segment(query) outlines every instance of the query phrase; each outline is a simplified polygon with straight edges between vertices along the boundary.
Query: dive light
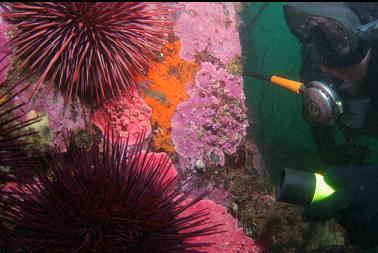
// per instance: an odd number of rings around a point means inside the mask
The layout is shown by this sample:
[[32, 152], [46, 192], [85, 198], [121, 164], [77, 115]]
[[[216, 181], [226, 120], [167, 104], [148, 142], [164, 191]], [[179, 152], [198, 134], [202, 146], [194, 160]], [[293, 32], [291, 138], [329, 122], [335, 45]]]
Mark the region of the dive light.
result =
[[332, 85], [325, 82], [319, 81], [312, 81], [304, 85], [304, 83], [292, 80], [277, 76], [273, 76], [269, 77], [250, 71], [245, 71], [245, 74], [249, 76], [270, 82], [293, 92], [297, 94], [301, 94], [303, 98], [303, 102], [304, 110], [306, 116], [310, 121], [314, 121], [319, 123], [323, 125], [329, 126], [334, 124], [343, 112], [343, 105], [341, 100], [337, 93], [331, 89]]
[[277, 194], [277, 200], [283, 202], [300, 205], [303, 206], [307, 206], [318, 201], [320, 201], [326, 198], [336, 191], [324, 181], [324, 177], [317, 173], [313, 173], [286, 168], [281, 173], [280, 183], [278, 187]]

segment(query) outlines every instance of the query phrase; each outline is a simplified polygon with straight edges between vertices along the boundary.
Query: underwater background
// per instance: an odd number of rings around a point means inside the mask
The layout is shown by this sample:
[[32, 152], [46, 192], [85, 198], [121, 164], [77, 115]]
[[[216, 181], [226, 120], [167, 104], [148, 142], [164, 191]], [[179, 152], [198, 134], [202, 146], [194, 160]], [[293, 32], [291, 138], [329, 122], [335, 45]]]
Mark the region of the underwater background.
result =
[[[315, 225], [302, 220], [303, 208], [276, 201], [276, 188], [282, 168], [287, 167], [311, 171], [325, 166], [317, 156], [309, 126], [301, 117], [302, 101], [300, 97], [268, 83], [242, 74], [246, 70], [298, 80], [301, 61], [301, 44], [287, 29], [282, 10], [283, 3], [180, 2], [176, 3], [136, 3], [58, 4], [28, 3], [24, 5], [8, 5], [0, 24], [0, 78], [3, 94], [16, 106], [9, 111], [17, 115], [10, 123], [23, 122], [16, 138], [30, 144], [11, 143], [23, 150], [21, 166], [29, 166], [28, 159], [42, 156], [48, 146], [47, 157], [53, 157], [53, 163], [39, 165], [50, 173], [37, 173], [32, 177], [16, 176], [0, 178], [3, 191], [0, 220], [6, 226], [0, 228], [5, 233], [0, 242], [10, 252], [21, 249], [20, 242], [32, 252], [55, 252], [56, 248], [73, 247], [59, 252], [93, 252], [141, 252], [206, 252], [212, 253], [299, 252], [331, 252], [321, 248], [328, 245], [344, 245], [344, 230], [333, 221]], [[366, 160], [368, 164], [377, 162], [378, 141], [367, 137], [359, 137], [359, 143], [369, 146], [371, 152]], [[2, 174], [18, 167], [9, 156], [1, 157]], [[92, 31], [106, 27], [100, 22], [115, 25], [96, 41]], [[124, 34], [119, 35], [120, 18], [132, 24]], [[0, 137], [8, 142], [8, 126], [0, 124]], [[114, 221], [124, 224], [107, 224], [120, 209], [125, 218]], [[118, 197], [126, 194], [136, 210], [131, 210]], [[19, 74], [25, 72], [34, 73], [23, 80]], [[85, 160], [92, 155], [95, 167]], [[98, 173], [91, 174], [93, 167], [101, 169]], [[142, 19], [138, 22], [131, 18], [134, 14]], [[135, 151], [122, 150], [122, 144]], [[98, 55], [89, 53], [91, 45]], [[103, 236], [110, 231], [118, 236]], [[123, 179], [127, 187], [122, 187], [119, 177]], [[70, 210], [68, 219], [62, 210]], [[69, 241], [61, 235], [62, 231], [68, 235]], [[12, 84], [15, 80], [20, 82], [12, 89]], [[59, 23], [61, 17], [70, 21]], [[111, 173], [114, 165], [118, 174]], [[128, 173], [122, 173], [122, 165]], [[1, 105], [0, 110], [9, 110]], [[134, 162], [127, 163], [124, 157]]]
[[[250, 127], [249, 132], [256, 140], [263, 153], [264, 161], [274, 177], [282, 167], [294, 167], [304, 169], [310, 164], [315, 167], [320, 165], [315, 156], [315, 145], [308, 125], [301, 116], [302, 104], [302, 98], [292, 93], [263, 81], [252, 78], [244, 75], [245, 83], [244, 87], [248, 105], [256, 124]], [[283, 3], [250, 3], [241, 15], [244, 21], [241, 34], [244, 60], [244, 70], [254, 70], [267, 75], [274, 75], [286, 77], [293, 80], [299, 80], [299, 71], [301, 64], [301, 44], [290, 32], [285, 22], [282, 9]], [[284, 149], [280, 148], [285, 145]]]

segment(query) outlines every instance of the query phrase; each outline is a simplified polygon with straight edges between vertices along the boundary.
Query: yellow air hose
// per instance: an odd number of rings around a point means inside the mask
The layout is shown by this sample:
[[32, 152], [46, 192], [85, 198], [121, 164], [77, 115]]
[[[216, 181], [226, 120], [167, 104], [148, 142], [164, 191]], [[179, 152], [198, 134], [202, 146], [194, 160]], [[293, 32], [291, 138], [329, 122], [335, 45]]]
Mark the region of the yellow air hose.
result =
[[250, 71], [246, 71], [245, 74], [249, 76], [263, 80], [268, 81], [281, 87], [291, 91], [292, 92], [297, 94], [301, 94], [305, 87], [303, 83], [301, 82], [296, 81], [277, 76], [266, 77], [255, 72]]

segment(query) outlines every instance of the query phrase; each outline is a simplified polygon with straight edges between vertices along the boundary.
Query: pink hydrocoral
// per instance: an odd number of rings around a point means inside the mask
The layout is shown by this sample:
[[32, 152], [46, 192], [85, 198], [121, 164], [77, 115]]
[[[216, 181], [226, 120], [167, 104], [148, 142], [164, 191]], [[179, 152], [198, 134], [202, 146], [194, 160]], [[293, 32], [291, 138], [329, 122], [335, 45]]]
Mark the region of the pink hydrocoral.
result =
[[222, 64], [226, 64], [234, 57], [241, 54], [241, 49], [238, 30], [236, 20], [236, 12], [234, 7], [234, 3], [190, 2], [186, 3], [181, 3], [183, 11], [181, 11], [179, 18], [175, 26], [175, 31], [183, 43], [183, 47], [180, 56], [184, 59], [191, 61], [195, 59], [197, 53], [205, 52], [221, 60]]
[[245, 99], [243, 91], [242, 79], [229, 74], [225, 69], [220, 68], [218, 69], [210, 63], [205, 62], [201, 64], [201, 69], [197, 74], [195, 81], [195, 85], [190, 92], [190, 99], [178, 105], [175, 114], [172, 119], [172, 139], [177, 152], [184, 158], [191, 158], [223, 166], [225, 163], [225, 155], [231, 155], [235, 153], [237, 147], [246, 135], [246, 130], [248, 123], [246, 116], [247, 114], [247, 109], [244, 103]]
[[[215, 204], [213, 201], [207, 200], [202, 200], [197, 203], [189, 208], [183, 215], [186, 215], [200, 210], [207, 209], [209, 212], [211, 221], [215, 224], [224, 224], [219, 228], [224, 232], [202, 237], [196, 237], [191, 239], [191, 242], [195, 243], [199, 243], [203, 241], [211, 243], [213, 245], [207, 248], [202, 252], [211, 253], [255, 253], [260, 252], [260, 248], [255, 243], [252, 239], [243, 234], [243, 230], [237, 226], [237, 220], [227, 213], [227, 209], [220, 205]], [[185, 201], [190, 201], [190, 198]]]
[[132, 144], [136, 142], [138, 136], [145, 131], [147, 137], [151, 132], [151, 128], [150, 119], [152, 112], [151, 108], [146, 104], [142, 97], [140, 97], [136, 92], [130, 97], [132, 98], [126, 96], [113, 99], [104, 104], [103, 107], [95, 112], [92, 118], [92, 122], [100, 128], [104, 134], [104, 131], [109, 123], [115, 134], [125, 141], [129, 138], [129, 144]]

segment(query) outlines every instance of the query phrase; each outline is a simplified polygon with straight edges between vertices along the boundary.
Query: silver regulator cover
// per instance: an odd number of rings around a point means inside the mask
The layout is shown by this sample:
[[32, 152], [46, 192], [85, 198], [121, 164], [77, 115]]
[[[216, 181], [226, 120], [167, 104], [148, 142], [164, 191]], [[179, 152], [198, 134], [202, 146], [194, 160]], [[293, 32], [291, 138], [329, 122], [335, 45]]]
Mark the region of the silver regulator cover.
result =
[[337, 93], [332, 90], [328, 85], [322, 82], [318, 81], [313, 81], [306, 84], [306, 88], [302, 91], [304, 111], [306, 116], [310, 120], [321, 124], [326, 126], [330, 126], [334, 124], [338, 119], [343, 112], [343, 104]]

